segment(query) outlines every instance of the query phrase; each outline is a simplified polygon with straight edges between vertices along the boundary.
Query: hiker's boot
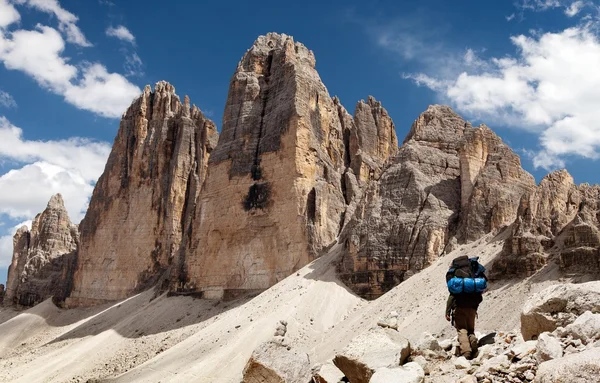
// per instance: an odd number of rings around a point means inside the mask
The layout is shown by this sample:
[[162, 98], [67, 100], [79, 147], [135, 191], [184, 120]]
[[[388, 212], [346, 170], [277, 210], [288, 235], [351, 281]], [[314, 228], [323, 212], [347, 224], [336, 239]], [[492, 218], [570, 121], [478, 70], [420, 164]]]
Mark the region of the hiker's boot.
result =
[[471, 357], [472, 352], [469, 339], [467, 332], [467, 330], [463, 329], [462, 329], [458, 331], [458, 340], [459, 344], [460, 352], [461, 355], [466, 357], [467, 359]]
[[468, 336], [469, 342], [471, 349], [471, 353], [473, 357], [475, 357], [477, 353], [478, 349], [478, 339], [476, 335], [474, 334], [469, 334]]

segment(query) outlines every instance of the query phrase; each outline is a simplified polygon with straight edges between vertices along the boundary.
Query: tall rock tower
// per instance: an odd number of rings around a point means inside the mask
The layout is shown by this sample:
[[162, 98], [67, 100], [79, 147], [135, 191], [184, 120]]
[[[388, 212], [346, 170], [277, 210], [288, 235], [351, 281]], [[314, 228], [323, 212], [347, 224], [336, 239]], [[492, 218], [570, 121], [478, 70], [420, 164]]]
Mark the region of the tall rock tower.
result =
[[182, 104], [172, 85], [165, 82], [158, 82], [153, 92], [148, 85], [142, 94], [130, 107], [124, 115], [104, 172], [95, 187], [88, 211], [80, 226], [81, 239], [72, 295], [67, 302], [68, 306], [85, 305], [124, 298], [152, 284], [167, 270], [180, 246], [188, 203], [194, 201], [205, 176], [209, 154], [218, 142], [218, 134], [214, 123], [206, 118], [196, 106], [190, 106], [187, 96]]
[[62, 302], [70, 292], [77, 247], [79, 239], [77, 226], [71, 223], [61, 195], [57, 194], [51, 198], [45, 210], [34, 219], [31, 230], [24, 226], [19, 229], [13, 239], [14, 248], [12, 261], [9, 269], [5, 297], [5, 304], [16, 304], [24, 306], [32, 306], [48, 298], [53, 296], [57, 302]]
[[[177, 290], [201, 292], [203, 296], [216, 298], [234, 296], [241, 291], [266, 289], [306, 264], [335, 242], [344, 222], [347, 200], [344, 176], [353, 160], [361, 142], [356, 125], [336, 99], [330, 97], [315, 68], [315, 58], [312, 52], [289, 36], [272, 33], [259, 37], [241, 60], [231, 81], [219, 144], [210, 157], [207, 177], [195, 212], [189, 240], [182, 252], [182, 267], [176, 281]], [[380, 155], [385, 159], [398, 148], [391, 120], [381, 127], [381, 136], [369, 137], [368, 155]], [[377, 133], [376, 114], [372, 114], [364, 123]], [[350, 151], [349, 137], [356, 137], [355, 153]], [[383, 109], [373, 99], [369, 107]]]

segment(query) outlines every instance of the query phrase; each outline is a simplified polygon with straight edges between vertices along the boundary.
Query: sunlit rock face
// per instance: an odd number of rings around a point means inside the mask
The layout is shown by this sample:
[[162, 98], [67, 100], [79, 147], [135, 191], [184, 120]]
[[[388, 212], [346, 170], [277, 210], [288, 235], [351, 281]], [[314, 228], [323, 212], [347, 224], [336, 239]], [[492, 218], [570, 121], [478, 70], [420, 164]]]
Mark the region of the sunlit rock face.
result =
[[158, 82], [153, 91], [148, 85], [142, 94], [124, 114], [107, 165], [94, 190], [87, 213], [80, 226], [81, 240], [72, 293], [67, 305], [86, 305], [124, 298], [154, 284], [173, 262], [180, 245], [189, 203], [194, 201], [205, 176], [209, 154], [217, 143], [218, 135], [214, 123], [206, 118], [198, 108], [190, 105], [188, 98], [181, 102], [173, 86], [165, 82]]

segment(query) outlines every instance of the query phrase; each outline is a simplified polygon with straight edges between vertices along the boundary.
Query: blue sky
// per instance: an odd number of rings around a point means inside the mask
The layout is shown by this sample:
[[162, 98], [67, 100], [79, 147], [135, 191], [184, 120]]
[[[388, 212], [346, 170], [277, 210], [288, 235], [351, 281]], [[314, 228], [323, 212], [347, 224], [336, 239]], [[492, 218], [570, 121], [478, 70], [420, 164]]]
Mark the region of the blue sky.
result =
[[475, 125], [484, 121], [521, 155], [523, 166], [539, 180], [551, 169], [566, 167], [578, 182], [598, 183], [597, 159], [600, 142], [600, 70], [600, 46], [597, 1], [549, 0], [487, 1], [466, 0], [354, 1], [314, 1], [290, 2], [283, 7], [281, 1], [237, 2], [110, 0], [0, 0], [0, 282], [4, 281], [11, 256], [12, 236], [15, 228], [41, 211], [52, 194], [62, 192], [72, 219], [78, 223], [83, 216], [95, 181], [102, 171], [119, 124], [118, 118], [144, 86], [164, 79], [172, 83], [180, 96], [186, 95], [220, 126], [230, 78], [242, 55], [259, 35], [272, 31], [289, 34], [315, 52], [319, 72], [331, 95], [337, 95], [351, 113], [357, 101], [371, 95], [381, 101], [393, 118], [401, 141], [415, 118], [432, 103], [447, 103]]

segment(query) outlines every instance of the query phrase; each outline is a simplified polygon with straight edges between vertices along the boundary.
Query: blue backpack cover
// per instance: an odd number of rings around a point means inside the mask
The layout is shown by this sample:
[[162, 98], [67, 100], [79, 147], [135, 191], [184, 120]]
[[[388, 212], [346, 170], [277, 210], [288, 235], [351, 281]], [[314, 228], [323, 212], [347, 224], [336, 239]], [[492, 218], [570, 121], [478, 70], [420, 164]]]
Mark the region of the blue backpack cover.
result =
[[[478, 262], [479, 257], [468, 258], [466, 255], [455, 259], [452, 264], [446, 275], [447, 285], [448, 289], [451, 294], [472, 293], [483, 293], [487, 287], [487, 279], [484, 273], [486, 268]], [[455, 275], [456, 270], [461, 270], [463, 277]]]

